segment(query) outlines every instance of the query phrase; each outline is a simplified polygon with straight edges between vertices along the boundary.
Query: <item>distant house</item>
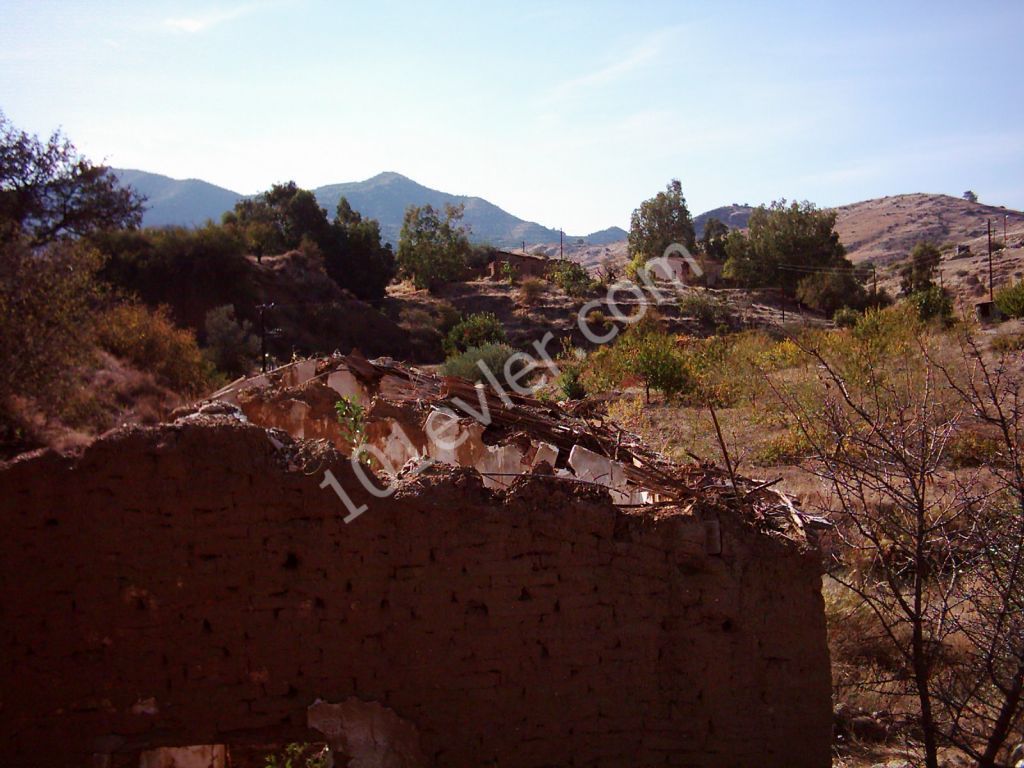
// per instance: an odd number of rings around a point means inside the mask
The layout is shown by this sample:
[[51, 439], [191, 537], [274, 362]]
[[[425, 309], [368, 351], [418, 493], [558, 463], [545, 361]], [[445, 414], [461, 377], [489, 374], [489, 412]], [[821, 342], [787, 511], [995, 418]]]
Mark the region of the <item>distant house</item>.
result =
[[971, 256], [971, 249], [970, 245], [964, 244], [958, 244], [955, 248], [953, 258], [963, 258]]
[[545, 276], [547, 268], [550, 262], [546, 257], [528, 254], [503, 251], [496, 251], [494, 260], [488, 265], [487, 272], [489, 278], [493, 280], [501, 280], [507, 277], [506, 263], [510, 265], [516, 278], [531, 277], [541, 278]]

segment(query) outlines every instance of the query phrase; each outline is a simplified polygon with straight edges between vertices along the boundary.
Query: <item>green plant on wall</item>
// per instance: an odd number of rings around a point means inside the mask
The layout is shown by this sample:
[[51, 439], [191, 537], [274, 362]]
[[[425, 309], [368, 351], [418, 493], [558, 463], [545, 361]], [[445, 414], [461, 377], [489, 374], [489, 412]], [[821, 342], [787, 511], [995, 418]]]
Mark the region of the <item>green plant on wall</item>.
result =
[[313, 745], [306, 743], [290, 743], [285, 746], [280, 754], [273, 753], [266, 756], [264, 762], [264, 768], [327, 768], [329, 752], [326, 745]]
[[360, 444], [365, 436], [365, 408], [349, 398], [342, 397], [335, 404], [335, 409], [341, 430], [346, 440], [353, 446]]

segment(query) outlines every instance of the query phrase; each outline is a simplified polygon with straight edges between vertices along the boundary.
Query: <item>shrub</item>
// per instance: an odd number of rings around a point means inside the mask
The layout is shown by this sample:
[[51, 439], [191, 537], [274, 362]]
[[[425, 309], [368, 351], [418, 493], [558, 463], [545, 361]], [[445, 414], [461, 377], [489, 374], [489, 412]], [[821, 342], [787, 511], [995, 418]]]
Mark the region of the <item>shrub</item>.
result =
[[856, 310], [848, 307], [837, 309], [833, 316], [833, 321], [838, 328], [851, 328], [855, 327], [857, 323], [863, 315]]
[[231, 376], [240, 376], [248, 372], [258, 358], [259, 352], [259, 341], [251, 333], [251, 323], [246, 320], [238, 321], [235, 317], [234, 308], [230, 305], [226, 305], [207, 312], [204, 325], [206, 333], [207, 354], [217, 368]]
[[596, 284], [591, 278], [586, 269], [578, 263], [565, 260], [558, 260], [548, 266], [548, 275], [552, 282], [564, 291], [568, 295], [574, 297], [582, 297], [588, 295], [593, 291]]
[[996, 306], [1005, 317], [1016, 318], [1024, 317], [1024, 281], [1019, 281], [1015, 283], [999, 290], [995, 295], [995, 302]]
[[684, 294], [679, 303], [680, 311], [684, 315], [696, 318], [705, 326], [717, 327], [723, 325], [732, 325], [733, 315], [727, 303], [716, 296], [705, 292]]
[[582, 381], [580, 365], [574, 364], [562, 366], [562, 373], [558, 380], [558, 385], [561, 392], [565, 399], [570, 400], [579, 400], [587, 397], [587, 391]]
[[505, 343], [507, 339], [504, 328], [497, 316], [492, 313], [475, 313], [466, 317], [451, 328], [444, 342], [444, 351], [449, 355], [465, 351], [472, 347], [480, 347], [486, 344], [498, 344]]
[[34, 251], [24, 244], [14, 241], [0, 244], [0, 412], [11, 394], [54, 400], [67, 388], [73, 368], [87, 361], [92, 345], [94, 305], [99, 293], [96, 276], [101, 260], [97, 252], [78, 243], [58, 243], [43, 251]]
[[162, 307], [152, 310], [136, 303], [125, 303], [110, 308], [101, 317], [98, 325], [97, 342], [105, 350], [156, 376], [170, 388], [180, 393], [194, 395], [202, 391], [210, 382], [211, 372], [191, 332], [177, 327], [170, 321], [167, 307]]
[[[507, 344], [497, 343], [487, 343], [480, 346], [473, 346], [462, 352], [453, 354], [447, 358], [441, 369], [444, 376], [452, 376], [474, 381], [487, 381], [480, 367], [480, 362], [493, 374], [496, 379], [504, 385], [505, 379], [504, 371], [506, 362], [517, 352]], [[512, 374], [519, 372], [525, 366], [525, 362], [520, 362], [512, 367]]]
[[800, 280], [796, 289], [796, 299], [813, 309], [830, 315], [842, 307], [863, 307], [868, 299], [862, 285], [851, 272], [843, 272], [821, 273], [808, 275]]
[[992, 350], [998, 353], [1002, 353], [1018, 351], [1024, 349], [1024, 334], [1016, 333], [1018, 334], [1003, 334], [993, 337], [991, 341], [991, 346]]
[[335, 410], [340, 427], [344, 437], [353, 447], [361, 443], [365, 435], [365, 409], [360, 404], [346, 397], [341, 397], [335, 404]]
[[909, 298], [910, 304], [914, 306], [920, 319], [925, 322], [935, 320], [948, 324], [952, 320], [953, 306], [952, 300], [947, 292], [942, 288], [934, 285], [929, 288], [912, 294]]
[[521, 301], [528, 306], [536, 304], [546, 289], [546, 285], [543, 280], [536, 278], [529, 278], [521, 282], [520, 289], [520, 293]]

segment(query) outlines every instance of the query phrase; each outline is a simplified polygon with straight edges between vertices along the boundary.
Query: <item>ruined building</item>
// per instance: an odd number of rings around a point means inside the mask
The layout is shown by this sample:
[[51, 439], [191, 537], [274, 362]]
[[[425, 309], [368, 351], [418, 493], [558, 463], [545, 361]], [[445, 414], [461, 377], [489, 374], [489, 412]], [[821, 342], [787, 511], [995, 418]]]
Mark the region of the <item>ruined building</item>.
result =
[[[674, 466], [600, 417], [356, 357], [303, 362], [233, 386], [159, 427], [114, 430], [74, 457], [41, 451], [0, 466], [4, 534], [0, 551], [0, 765], [137, 765], [159, 747], [207, 745], [215, 763], [243, 745], [327, 740], [339, 766], [764, 766], [821, 768], [830, 764], [830, 684], [818, 554], [809, 538], [812, 521], [772, 486], [729, 476], [709, 465]], [[355, 433], [366, 437], [377, 485], [366, 485], [363, 465], [346, 459]], [[358, 404], [347, 426], [337, 420], [335, 402]], [[463, 404], [485, 414], [469, 419]]]

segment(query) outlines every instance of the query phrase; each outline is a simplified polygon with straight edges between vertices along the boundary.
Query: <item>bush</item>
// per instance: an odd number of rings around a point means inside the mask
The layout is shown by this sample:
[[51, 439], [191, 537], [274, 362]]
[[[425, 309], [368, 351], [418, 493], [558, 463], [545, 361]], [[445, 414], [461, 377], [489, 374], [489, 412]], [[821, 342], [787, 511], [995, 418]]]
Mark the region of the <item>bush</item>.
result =
[[562, 366], [562, 373], [558, 380], [558, 386], [564, 398], [568, 400], [579, 400], [587, 397], [587, 392], [582, 380], [580, 366], [575, 364]]
[[19, 242], [0, 243], [0, 411], [11, 394], [44, 399], [57, 399], [68, 383], [73, 369], [87, 360], [91, 349], [94, 323], [94, 306], [99, 294], [96, 276], [101, 260], [97, 252], [78, 243], [58, 243], [39, 253]]
[[854, 309], [847, 307], [837, 309], [833, 316], [833, 321], [838, 328], [852, 328], [856, 326], [858, 322], [863, 316], [863, 314]]
[[724, 325], [729, 326], [733, 320], [733, 314], [725, 301], [711, 294], [701, 292], [699, 293], [688, 293], [681, 298], [679, 304], [680, 311], [683, 315], [695, 318], [705, 326], [716, 327]]
[[551, 281], [571, 297], [581, 297], [589, 295], [594, 289], [596, 284], [591, 278], [586, 269], [578, 263], [565, 260], [559, 260], [550, 264], [548, 268], [548, 274]]
[[521, 282], [520, 289], [520, 293], [521, 301], [526, 305], [530, 306], [536, 304], [546, 289], [546, 285], [543, 280], [536, 278], [529, 278]]
[[831, 315], [841, 308], [846, 307], [860, 308], [864, 306], [867, 300], [867, 295], [862, 285], [852, 273], [848, 272], [810, 274], [800, 280], [796, 288], [796, 297], [798, 301], [815, 310]]
[[129, 362], [136, 367], [153, 374], [170, 388], [182, 394], [195, 395], [207, 387], [211, 377], [211, 372], [191, 332], [175, 327], [171, 321], [166, 306], [151, 310], [139, 304], [127, 303], [109, 308], [101, 317], [98, 325], [97, 342], [103, 349]]
[[480, 347], [487, 344], [498, 344], [505, 343], [507, 339], [504, 328], [497, 316], [492, 313], [475, 313], [468, 316], [451, 328], [444, 342], [444, 349], [447, 355], [451, 355], [465, 351], [472, 347]]
[[1024, 281], [1019, 281], [1011, 285], [1000, 289], [995, 295], [995, 302], [996, 306], [1005, 317], [1016, 318], [1024, 317]]
[[248, 372], [259, 356], [259, 341], [251, 333], [251, 324], [248, 320], [236, 321], [234, 309], [230, 304], [210, 310], [206, 315], [204, 326], [206, 334], [207, 354], [217, 369], [231, 376], [237, 377]]
[[952, 320], [953, 310], [952, 300], [947, 292], [942, 288], [934, 285], [928, 289], [916, 292], [909, 297], [909, 301], [916, 310], [919, 318], [925, 322], [935, 320], [948, 324]]
[[[505, 382], [504, 368], [507, 361], [517, 352], [507, 344], [495, 343], [489, 343], [479, 346], [472, 346], [463, 352], [454, 354], [448, 357], [441, 369], [444, 375], [457, 377], [473, 381], [486, 381], [479, 364], [482, 362], [486, 367], [503, 386]], [[525, 365], [525, 360], [519, 364], [513, 366], [512, 373], [518, 373]]]

